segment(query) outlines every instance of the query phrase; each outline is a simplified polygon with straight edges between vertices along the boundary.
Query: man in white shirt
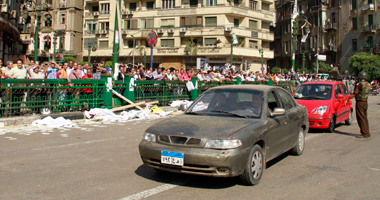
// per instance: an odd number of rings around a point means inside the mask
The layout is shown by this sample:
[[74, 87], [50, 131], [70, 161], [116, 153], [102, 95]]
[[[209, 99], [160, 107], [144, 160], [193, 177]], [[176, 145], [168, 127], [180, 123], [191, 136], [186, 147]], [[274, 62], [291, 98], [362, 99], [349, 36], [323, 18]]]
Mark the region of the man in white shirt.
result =
[[43, 79], [44, 77], [44, 73], [40, 70], [40, 66], [36, 65], [37, 66], [29, 66], [27, 69], [27, 71], [30, 77], [30, 79]]
[[210, 71], [211, 69], [211, 65], [208, 65], [206, 68], [207, 71]]
[[72, 70], [74, 69], [74, 65], [73, 61], [69, 61], [68, 67], [66, 71], [68, 75], [70, 75]]
[[235, 71], [236, 67], [234, 63], [231, 67], [232, 71]]

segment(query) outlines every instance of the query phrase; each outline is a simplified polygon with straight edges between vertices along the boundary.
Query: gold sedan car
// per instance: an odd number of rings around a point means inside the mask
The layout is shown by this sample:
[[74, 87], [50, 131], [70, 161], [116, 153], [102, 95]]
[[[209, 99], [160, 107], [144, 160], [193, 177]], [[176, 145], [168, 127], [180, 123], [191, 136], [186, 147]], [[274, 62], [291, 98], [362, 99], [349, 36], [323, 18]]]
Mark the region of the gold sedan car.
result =
[[223, 86], [210, 89], [201, 95], [186, 111], [183, 115], [162, 121], [152, 126], [147, 129], [139, 146], [140, 155], [144, 164], [160, 171], [167, 171], [179, 173], [219, 177], [231, 177], [240, 176], [242, 183], [249, 185], [259, 184], [266, 162], [290, 150], [297, 155], [302, 155], [305, 145], [305, 135], [309, 128], [307, 111], [305, 107], [297, 103], [287, 91], [279, 87], [246, 85], [247, 86], [237, 85], [235, 86]]

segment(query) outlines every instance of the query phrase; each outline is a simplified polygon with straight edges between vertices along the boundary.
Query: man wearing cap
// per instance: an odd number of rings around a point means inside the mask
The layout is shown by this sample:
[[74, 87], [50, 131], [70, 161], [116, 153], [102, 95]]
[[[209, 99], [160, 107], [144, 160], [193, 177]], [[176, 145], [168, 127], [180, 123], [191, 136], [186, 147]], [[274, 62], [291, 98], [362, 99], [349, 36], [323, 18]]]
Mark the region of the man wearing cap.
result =
[[44, 77], [44, 73], [40, 70], [40, 66], [36, 65], [37, 66], [29, 66], [27, 69], [27, 71], [30, 77], [30, 79], [43, 79]]
[[345, 105], [351, 99], [355, 97], [356, 103], [355, 108], [357, 121], [360, 128], [360, 135], [356, 136], [358, 138], [367, 138], [371, 136], [369, 129], [369, 125], [367, 116], [368, 102], [368, 98], [369, 94], [371, 91], [371, 85], [366, 81], [367, 77], [367, 73], [363, 71], [361, 71], [358, 76], [360, 80], [356, 85], [354, 91], [351, 95], [345, 102]]

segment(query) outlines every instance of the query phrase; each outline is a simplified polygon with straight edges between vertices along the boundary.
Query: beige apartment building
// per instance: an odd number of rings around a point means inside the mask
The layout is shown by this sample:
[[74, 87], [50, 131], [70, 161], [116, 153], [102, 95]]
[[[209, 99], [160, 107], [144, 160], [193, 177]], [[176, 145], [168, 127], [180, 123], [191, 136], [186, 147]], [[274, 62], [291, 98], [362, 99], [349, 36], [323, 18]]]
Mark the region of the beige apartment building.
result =
[[[262, 57], [266, 69], [267, 60], [273, 59], [274, 53], [270, 48], [270, 44], [275, 39], [271, 30], [275, 17], [274, 0], [261, 0], [257, 1], [247, 0], [167, 0], [146, 1], [122, 0], [121, 5], [121, 18], [123, 51], [120, 55], [120, 63], [132, 63], [135, 57], [135, 64], [144, 62], [144, 53], [146, 57], [146, 62], [150, 64], [150, 49], [146, 43], [146, 37], [151, 30], [157, 31], [158, 39], [157, 47], [153, 49], [153, 62], [155, 67], [176, 68], [184, 68], [195, 67], [197, 58], [205, 58], [207, 63], [213, 66], [221, 66], [230, 61], [231, 49], [231, 38], [234, 33], [238, 37], [238, 42], [233, 49], [233, 63], [242, 68], [246, 62], [249, 70], [260, 70]], [[106, 61], [112, 59], [112, 54], [115, 13], [117, 0], [85, 0], [84, 10], [83, 59], [87, 60], [90, 46], [91, 61]]]
[[[34, 56], [34, 46], [35, 42], [38, 43], [38, 56], [40, 61], [45, 61], [53, 58], [54, 48], [54, 42], [56, 42], [55, 49], [56, 54], [60, 57], [65, 56], [71, 56], [76, 57], [77, 60], [82, 60], [83, 15], [83, 1], [77, 0], [34, 0], [34, 3], [26, 2], [23, 6], [23, 15], [20, 21], [24, 23], [21, 39], [23, 43], [28, 45], [26, 53], [27, 57], [33, 60]], [[36, 21], [36, 9], [41, 10], [39, 13], [40, 18], [39, 29], [39, 39], [36, 41], [34, 36]]]
[[341, 9], [340, 8], [339, 32], [341, 32], [341, 55], [340, 60], [342, 68], [344, 71], [348, 70], [349, 65], [348, 60], [353, 54], [360, 52], [366, 52], [380, 55], [380, 1], [370, 0], [352, 0], [344, 1], [340, 1]]

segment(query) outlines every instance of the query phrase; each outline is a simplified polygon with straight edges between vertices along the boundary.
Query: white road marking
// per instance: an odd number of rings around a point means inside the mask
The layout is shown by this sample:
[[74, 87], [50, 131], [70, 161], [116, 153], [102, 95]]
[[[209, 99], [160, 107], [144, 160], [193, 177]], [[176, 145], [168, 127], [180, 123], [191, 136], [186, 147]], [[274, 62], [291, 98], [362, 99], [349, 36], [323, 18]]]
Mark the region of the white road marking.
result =
[[[137, 193], [121, 199], [119, 200], [138, 200], [152, 196], [157, 194], [174, 188], [184, 184], [186, 182], [181, 182], [183, 183], [171, 184], [166, 184], [158, 186], [154, 188], [143, 191], [139, 193]], [[313, 135], [309, 135], [304, 139], [307, 140], [320, 136], [319, 135], [321, 134], [311, 134]]]
[[88, 144], [94, 143], [107, 141], [112, 140], [116, 140], [124, 138], [125, 137], [119, 137], [121, 138], [116, 138], [102, 139], [89, 141], [78, 143], [73, 143], [61, 145], [55, 146], [45, 147], [39, 148], [35, 148], [31, 150], [45, 150], [50, 149], [61, 148], [73, 146], [79, 145]]
[[69, 137], [69, 135], [67, 134], [59, 134], [63, 137]]
[[374, 168], [369, 168], [369, 169], [377, 171], [380, 171], [380, 169]]
[[174, 188], [185, 183], [186, 182], [180, 182], [182, 183], [174, 184], [166, 184], [158, 186], [154, 188], [143, 191], [139, 193], [134, 194], [124, 198], [120, 199], [121, 200], [138, 200], [152, 196], [157, 194]]

